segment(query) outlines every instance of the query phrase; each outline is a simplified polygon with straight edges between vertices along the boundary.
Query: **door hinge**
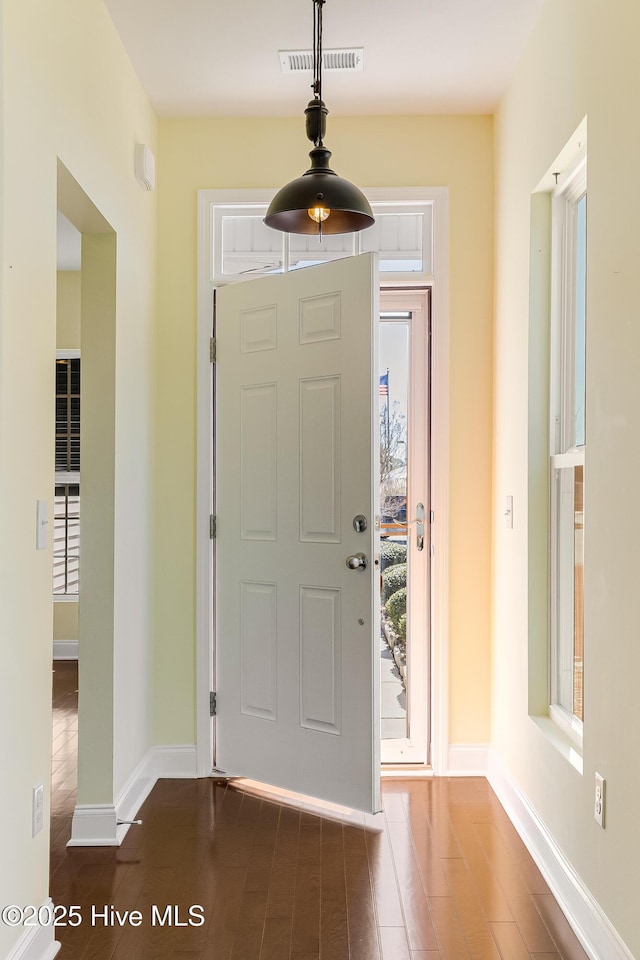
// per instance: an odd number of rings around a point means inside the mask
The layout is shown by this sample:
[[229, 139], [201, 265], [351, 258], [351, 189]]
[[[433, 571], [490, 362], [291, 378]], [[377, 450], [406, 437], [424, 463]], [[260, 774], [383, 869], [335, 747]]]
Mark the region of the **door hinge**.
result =
[[210, 694], [210, 717], [216, 716], [217, 710], [217, 696], [216, 692], [211, 691]]
[[210, 339], [210, 362], [215, 364], [216, 360], [216, 339], [212, 336]]
[[212, 540], [216, 538], [216, 516], [211, 513], [209, 524], [209, 533]]
[[433, 524], [435, 520], [435, 514], [433, 510], [431, 510], [430, 513], [430, 523]]

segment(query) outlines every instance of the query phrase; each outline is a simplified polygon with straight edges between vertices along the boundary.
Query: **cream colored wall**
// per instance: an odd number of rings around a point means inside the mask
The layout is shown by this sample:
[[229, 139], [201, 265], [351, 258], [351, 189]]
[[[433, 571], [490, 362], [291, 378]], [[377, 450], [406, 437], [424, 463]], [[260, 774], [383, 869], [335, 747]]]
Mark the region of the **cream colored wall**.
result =
[[[496, 118], [496, 334], [494, 376], [494, 486], [493, 747], [512, 782], [525, 794], [635, 956], [640, 956], [640, 922], [635, 895], [640, 846], [636, 815], [640, 783], [640, 760], [637, 749], [637, 696], [640, 650], [635, 634], [640, 520], [635, 509], [640, 450], [638, 442], [640, 330], [637, 303], [637, 265], [640, 260], [637, 189], [640, 130], [636, 103], [640, 80], [637, 39], [640, 34], [640, 7], [630, 0], [548, 0], [532, 41]], [[527, 493], [540, 499], [540, 474], [546, 451], [543, 437], [533, 435], [529, 454], [528, 425], [538, 430], [547, 401], [543, 373], [534, 369], [529, 387], [528, 323], [529, 313], [529, 221], [532, 192], [586, 114], [588, 118], [587, 446], [585, 516], [585, 668], [584, 773], [577, 773], [528, 714], [528, 656], [534, 669], [545, 654], [547, 641], [544, 579], [534, 553], [528, 561], [529, 540], [540, 541], [536, 524], [544, 523], [544, 500], [527, 533]], [[600, 829], [593, 820], [594, 772], [598, 769], [607, 779], [606, 830]], [[514, 494], [515, 529], [506, 531], [501, 511], [506, 494]], [[534, 585], [528, 617], [528, 582]], [[534, 262], [534, 273], [545, 282]]]
[[[80, 349], [80, 326], [81, 320], [80, 287], [81, 271], [58, 271], [56, 291], [56, 349]], [[78, 641], [78, 602], [54, 602], [53, 619], [53, 641]]]
[[[450, 212], [451, 558], [450, 740], [455, 743], [488, 742], [490, 705], [490, 535], [493, 231], [492, 119], [487, 117], [425, 117], [329, 118], [326, 141], [334, 153], [332, 164], [339, 174], [364, 186], [450, 186]], [[197, 263], [196, 192], [198, 188], [276, 187], [301, 174], [309, 163], [302, 113], [295, 119], [255, 119], [161, 120], [159, 127], [159, 296], [157, 466], [158, 485], [156, 610], [155, 737], [159, 743], [195, 741], [195, 434], [196, 267]]]
[[53, 637], [54, 641], [78, 641], [78, 608], [79, 604], [76, 602], [54, 602], [53, 617]]
[[[77, 804], [100, 804], [105, 796], [116, 795], [114, 766], [110, 761], [117, 751], [115, 727], [124, 705], [117, 696], [116, 653], [120, 641], [115, 628], [116, 608], [115, 583], [116, 563], [115, 520], [117, 490], [115, 482], [116, 430], [116, 236], [112, 233], [82, 234], [82, 280], [81, 301], [83, 354], [82, 369], [81, 467], [83, 486], [81, 505], [82, 521], [81, 599], [79, 607], [78, 772]], [[142, 731], [133, 726], [129, 735], [138, 738]]]
[[80, 349], [80, 335], [81, 313], [80, 291], [81, 271], [59, 271], [57, 273], [56, 304], [56, 349]]
[[[60, 157], [117, 233], [118, 301], [117, 305], [115, 533], [115, 651], [114, 681], [121, 726], [114, 734], [110, 802], [149, 744], [147, 678], [150, 673], [151, 439], [148, 424], [151, 418], [155, 293], [155, 196], [141, 192], [132, 174], [135, 141], [147, 142], [155, 149], [156, 119], [135, 77], [101, 0], [4, 0], [2, 65], [4, 166], [2, 243], [3, 269], [0, 338], [0, 598], [4, 666], [0, 678], [0, 754], [3, 759], [3, 787], [0, 791], [1, 846], [0, 903], [39, 904], [48, 896], [52, 605], [51, 592], [52, 550], [35, 551], [35, 499], [48, 499], [51, 516], [53, 485], [54, 363], [56, 343], [56, 157]], [[45, 830], [31, 839], [31, 790], [41, 780], [46, 787]], [[0, 925], [0, 956], [6, 956], [22, 931]], [[20, 416], [15, 416], [15, 396], [21, 397]], [[5, 467], [20, 462], [20, 470]]]

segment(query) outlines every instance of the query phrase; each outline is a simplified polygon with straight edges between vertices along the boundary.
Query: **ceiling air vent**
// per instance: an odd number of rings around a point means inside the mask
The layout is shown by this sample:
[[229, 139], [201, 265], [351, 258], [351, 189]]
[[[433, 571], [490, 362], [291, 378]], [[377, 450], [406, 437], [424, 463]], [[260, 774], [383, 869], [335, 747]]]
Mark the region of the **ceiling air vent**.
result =
[[[364, 48], [344, 48], [342, 49], [328, 49], [323, 51], [322, 60], [322, 71], [362, 72]], [[282, 72], [287, 73], [306, 71], [311, 72], [313, 68], [313, 50], [296, 50], [294, 51], [279, 51], [279, 55]]]

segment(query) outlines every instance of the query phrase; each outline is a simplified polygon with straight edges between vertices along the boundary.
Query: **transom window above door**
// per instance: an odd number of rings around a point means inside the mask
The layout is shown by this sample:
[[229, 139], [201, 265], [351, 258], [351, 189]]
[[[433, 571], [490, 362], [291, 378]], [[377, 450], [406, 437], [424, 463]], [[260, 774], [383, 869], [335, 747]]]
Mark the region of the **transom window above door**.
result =
[[227, 202], [214, 200], [211, 206], [211, 280], [226, 282], [293, 270], [372, 251], [379, 252], [379, 274], [389, 280], [411, 277], [412, 280], [430, 280], [433, 276], [433, 200], [377, 201], [369, 195], [376, 222], [369, 228], [357, 233], [321, 237], [280, 233], [266, 226], [263, 221], [269, 202], [267, 194], [258, 201], [238, 202], [237, 191], [234, 199]]

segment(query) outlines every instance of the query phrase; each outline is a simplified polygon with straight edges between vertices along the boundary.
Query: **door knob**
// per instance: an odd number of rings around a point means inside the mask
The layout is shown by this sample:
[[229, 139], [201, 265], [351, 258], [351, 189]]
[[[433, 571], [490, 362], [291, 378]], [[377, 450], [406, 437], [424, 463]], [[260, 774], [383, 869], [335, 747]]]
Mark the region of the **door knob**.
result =
[[367, 557], [362, 553], [358, 553], [348, 557], [346, 561], [346, 564], [349, 569], [356, 570], [366, 570], [368, 563]]

